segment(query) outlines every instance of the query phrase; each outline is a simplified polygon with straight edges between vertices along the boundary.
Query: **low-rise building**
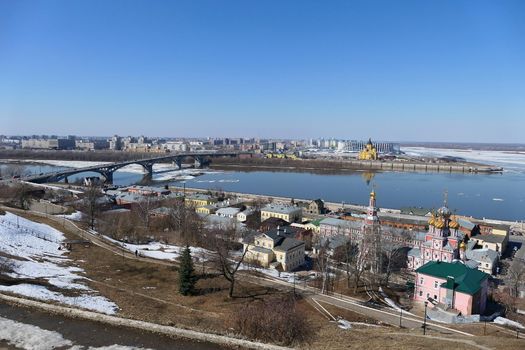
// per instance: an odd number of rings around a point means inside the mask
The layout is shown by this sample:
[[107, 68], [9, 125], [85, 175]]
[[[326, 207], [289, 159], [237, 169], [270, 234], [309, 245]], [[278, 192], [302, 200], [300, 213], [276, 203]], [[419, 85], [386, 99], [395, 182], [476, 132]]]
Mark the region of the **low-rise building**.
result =
[[197, 207], [195, 210], [197, 213], [202, 214], [208, 215], [215, 214], [218, 208], [218, 206], [214, 204], [210, 204], [210, 205], [203, 206], [201, 207]]
[[494, 233], [487, 235], [478, 235], [471, 237], [472, 240], [476, 240], [477, 244], [483, 248], [493, 250], [500, 255], [506, 250], [508, 242], [508, 231], [506, 235], [500, 234], [494, 234]]
[[209, 195], [201, 193], [194, 193], [196, 194], [191, 194], [186, 196], [185, 199], [188, 204], [194, 205], [195, 208], [202, 207], [209, 205], [214, 204], [218, 202], [217, 198], [215, 198]]
[[244, 210], [239, 212], [236, 216], [237, 220], [240, 222], [246, 222], [248, 219], [256, 214], [255, 210], [251, 209], [246, 209]]
[[468, 260], [466, 264], [472, 267], [491, 275], [495, 274], [497, 272], [496, 270], [499, 259], [499, 254], [495, 250], [487, 249], [474, 249], [470, 250], [466, 250], [465, 255]]
[[300, 222], [302, 218], [302, 210], [300, 207], [288, 205], [270, 204], [261, 209], [261, 222], [269, 218], [273, 217], [282, 219], [290, 223], [295, 222]]
[[279, 227], [283, 227], [288, 226], [291, 224], [289, 222], [283, 219], [274, 217], [271, 217], [261, 222], [259, 229], [260, 232], [264, 232], [274, 230], [278, 228]]
[[430, 261], [416, 270], [416, 274], [414, 298], [417, 301], [426, 301], [430, 299], [442, 305], [446, 308], [459, 311], [462, 315], [481, 314], [485, 311], [487, 298], [488, 284], [488, 279], [489, 275], [479, 270], [470, 268], [462, 262], [454, 262]]
[[335, 218], [327, 218], [319, 221], [319, 234], [322, 236], [333, 236], [342, 234], [352, 236], [361, 234], [362, 226], [362, 222], [354, 221], [343, 220]]
[[217, 210], [215, 214], [219, 216], [230, 218], [236, 218], [237, 214], [241, 211], [240, 210], [239, 208], [231, 207], [224, 207], [226, 208], [221, 208]]
[[270, 267], [284, 271], [291, 271], [303, 265], [305, 261], [305, 243], [292, 237], [290, 233], [285, 232], [284, 229], [280, 229], [263, 233], [250, 238], [243, 242], [246, 253], [245, 260], [254, 262], [264, 267]]
[[324, 202], [320, 199], [316, 199], [312, 201], [303, 209], [304, 214], [311, 214], [318, 215], [323, 214], [325, 213], [325, 209]]

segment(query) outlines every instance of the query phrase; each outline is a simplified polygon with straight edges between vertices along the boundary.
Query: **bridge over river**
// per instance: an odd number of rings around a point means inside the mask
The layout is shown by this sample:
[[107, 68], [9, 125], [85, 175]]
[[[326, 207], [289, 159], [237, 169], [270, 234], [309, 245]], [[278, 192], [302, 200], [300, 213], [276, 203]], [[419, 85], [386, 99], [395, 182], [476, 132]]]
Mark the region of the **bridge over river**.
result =
[[93, 172], [98, 173], [104, 177], [106, 183], [113, 183], [113, 173], [119, 169], [132, 164], [137, 164], [142, 166], [149, 176], [153, 174], [153, 164], [160, 163], [172, 162], [177, 165], [181, 170], [183, 161], [187, 158], [193, 158], [195, 167], [201, 167], [209, 163], [209, 159], [215, 157], [236, 157], [243, 153], [239, 152], [182, 152], [156, 157], [140, 159], [114, 163], [91, 166], [41, 174], [24, 177], [20, 180], [36, 183], [43, 183], [58, 182], [62, 180], [67, 181], [68, 176], [86, 172]]

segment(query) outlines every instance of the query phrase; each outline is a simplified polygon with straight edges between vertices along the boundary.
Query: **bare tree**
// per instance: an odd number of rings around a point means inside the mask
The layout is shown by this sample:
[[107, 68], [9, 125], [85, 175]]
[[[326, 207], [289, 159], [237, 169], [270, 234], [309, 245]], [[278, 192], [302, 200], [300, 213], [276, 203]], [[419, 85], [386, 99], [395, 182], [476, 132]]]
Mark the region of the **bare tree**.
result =
[[240, 257], [238, 257], [235, 261], [233, 253], [238, 245], [239, 244], [235, 242], [237, 235], [234, 228], [223, 228], [225, 229], [213, 228], [208, 234], [208, 240], [211, 241], [213, 251], [214, 251], [212, 261], [217, 269], [221, 274], [230, 284], [228, 294], [230, 298], [233, 298], [234, 290], [236, 279], [236, 275], [240, 267], [243, 262], [248, 251], [248, 247], [244, 249]]
[[94, 230], [95, 228], [95, 222], [100, 210], [100, 203], [99, 201], [102, 196], [102, 193], [100, 187], [94, 185], [89, 187], [84, 191], [83, 204], [83, 208], [86, 215], [86, 218], [91, 229]]
[[507, 277], [509, 285], [510, 290], [510, 294], [513, 298], [518, 297], [519, 293], [520, 286], [525, 282], [525, 263], [519, 259], [514, 259], [508, 269]]
[[382, 283], [388, 286], [392, 273], [398, 270], [405, 264], [406, 260], [405, 252], [406, 242], [410, 235], [409, 231], [403, 230], [399, 232], [393, 233], [383, 236], [389, 237], [381, 246], [382, 253], [383, 257], [382, 261], [383, 275], [383, 279]]
[[187, 203], [183, 200], [178, 199], [171, 204], [169, 217], [168, 220], [168, 226], [179, 234], [184, 244], [195, 244], [199, 243], [204, 227], [203, 219], [197, 214], [193, 205]]
[[[345, 272], [346, 276], [347, 288], [349, 288], [351, 284], [351, 279], [353, 275], [355, 268], [355, 260], [359, 250], [357, 244], [349, 237], [347, 241], [340, 247], [336, 251], [334, 255], [334, 259], [341, 264]], [[358, 276], [358, 283], [361, 276]]]
[[149, 231], [150, 227], [151, 210], [153, 209], [153, 201], [152, 201], [150, 196], [146, 196], [146, 197], [136, 203], [135, 209], [137, 214], [141, 221], [144, 228], [145, 228], [146, 232]]
[[360, 246], [357, 250], [357, 252], [354, 257], [351, 263], [352, 273], [354, 280], [354, 293], [357, 293], [358, 287], [361, 280], [362, 276], [366, 269], [368, 260], [367, 257], [368, 252], [365, 247]]
[[309, 342], [316, 333], [304, 312], [296, 307], [297, 302], [293, 295], [286, 295], [281, 297], [276, 297], [263, 301], [250, 302], [239, 308], [234, 312], [232, 320], [233, 326], [238, 332], [247, 337], [254, 339], [260, 339], [264, 341], [279, 343], [285, 345], [290, 345], [300, 343]]
[[16, 183], [11, 189], [12, 193], [12, 199], [15, 205], [22, 209], [28, 209], [31, 196], [31, 186], [23, 182]]
[[333, 284], [333, 278], [331, 278], [331, 267], [329, 250], [328, 246], [330, 241], [326, 239], [321, 241], [318, 247], [318, 251], [317, 255], [315, 259], [315, 269], [318, 273], [319, 279], [319, 287], [322, 294], [328, 293], [332, 290]]

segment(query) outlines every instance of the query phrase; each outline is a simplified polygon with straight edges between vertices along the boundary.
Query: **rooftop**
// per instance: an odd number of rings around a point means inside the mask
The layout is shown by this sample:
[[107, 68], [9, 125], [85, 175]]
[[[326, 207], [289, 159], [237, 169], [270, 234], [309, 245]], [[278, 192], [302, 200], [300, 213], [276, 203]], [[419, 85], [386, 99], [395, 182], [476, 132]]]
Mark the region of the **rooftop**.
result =
[[451, 281], [449, 277], [453, 278], [453, 283], [447, 282], [443, 283], [441, 286], [448, 289], [453, 289], [459, 292], [465, 293], [473, 296], [481, 287], [482, 282], [489, 277], [489, 275], [476, 269], [472, 269], [461, 262], [453, 262], [451, 263], [439, 261], [431, 261], [420, 267], [415, 272]]
[[270, 204], [261, 209], [261, 211], [265, 211], [270, 212], [284, 214], [290, 214], [297, 211], [301, 211], [301, 208], [295, 206], [285, 205], [278, 205]]
[[502, 244], [506, 238], [506, 236], [494, 234], [491, 234], [487, 235], [477, 235], [471, 238], [481, 241], [491, 243], [497, 243]]

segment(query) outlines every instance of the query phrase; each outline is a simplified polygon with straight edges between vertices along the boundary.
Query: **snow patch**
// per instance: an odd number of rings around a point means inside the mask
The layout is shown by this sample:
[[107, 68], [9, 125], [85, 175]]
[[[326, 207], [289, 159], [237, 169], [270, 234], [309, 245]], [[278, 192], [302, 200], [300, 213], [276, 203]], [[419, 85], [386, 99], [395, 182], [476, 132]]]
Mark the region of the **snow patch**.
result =
[[67, 251], [61, 248], [61, 243], [64, 239], [63, 233], [49, 226], [31, 221], [8, 212], [0, 218], [0, 251], [14, 257], [13, 271], [8, 275], [14, 278], [35, 279], [43, 279], [58, 289], [79, 294], [75, 297], [67, 296], [57, 291], [52, 291], [41, 285], [27, 283], [9, 286], [0, 286], [0, 291], [6, 291], [45, 301], [55, 301], [69, 305], [76, 306], [108, 314], [115, 314], [118, 308], [114, 303], [101, 296], [98, 296], [87, 286], [78, 282], [86, 279], [81, 274], [85, 272], [80, 268], [72, 265], [73, 261], [65, 256]]
[[344, 319], [339, 319], [338, 321], [337, 319], [338, 326], [339, 328], [347, 330], [352, 328], [352, 326], [350, 322]]
[[524, 329], [525, 329], [525, 327], [521, 324], [519, 323], [500, 316], [498, 317], [496, 317], [493, 322], [497, 324], [498, 324], [515, 328]]
[[5, 341], [11, 345], [18, 348], [27, 349], [49, 350], [72, 345], [71, 341], [63, 338], [63, 336], [59, 333], [52, 331], [45, 330], [36, 326], [22, 323], [0, 317], [0, 339]]
[[[124, 243], [106, 236], [102, 236], [106, 239], [112, 242], [133, 253], [137, 252], [139, 256], [147, 257], [162, 260], [174, 261], [179, 258], [185, 246], [180, 246], [167, 244], [163, 244], [158, 242], [153, 242], [146, 244], [136, 244]], [[197, 261], [207, 261], [212, 253], [211, 251], [198, 247], [194, 247], [190, 246], [190, 249], [193, 259]]]
[[79, 211], [76, 211], [70, 214], [60, 214], [55, 216], [60, 217], [68, 220], [77, 221], [81, 221], [84, 215], [83, 213]]

